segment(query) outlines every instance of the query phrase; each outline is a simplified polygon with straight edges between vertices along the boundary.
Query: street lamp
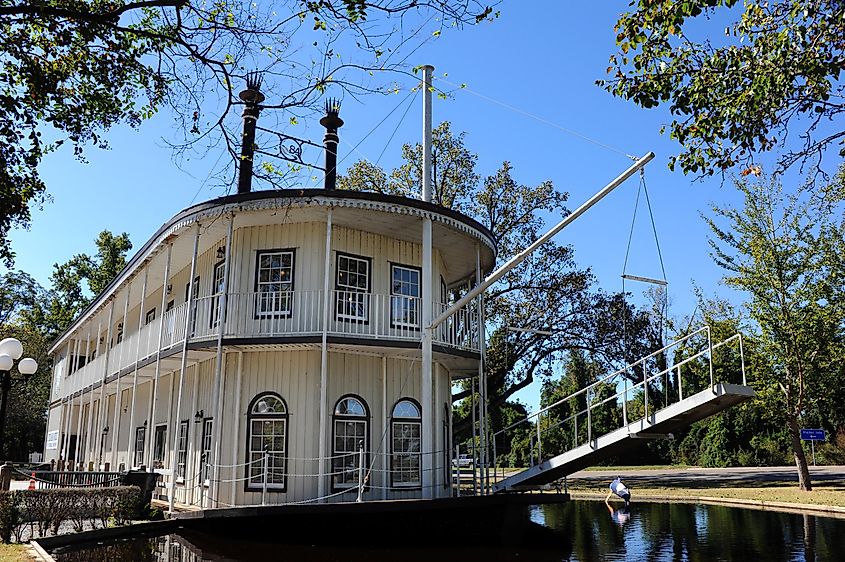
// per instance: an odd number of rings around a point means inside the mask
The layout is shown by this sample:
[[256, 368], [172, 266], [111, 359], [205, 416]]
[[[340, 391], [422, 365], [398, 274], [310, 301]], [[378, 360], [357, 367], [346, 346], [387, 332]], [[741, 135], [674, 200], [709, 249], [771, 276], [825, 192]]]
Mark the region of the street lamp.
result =
[[37, 362], [31, 358], [20, 359], [23, 354], [23, 347], [20, 341], [15, 338], [7, 338], [0, 341], [0, 374], [3, 378], [0, 381], [0, 390], [2, 390], [2, 397], [0, 397], [0, 454], [2, 454], [5, 444], [4, 436], [5, 430], [6, 411], [9, 395], [11, 388], [11, 372], [15, 361], [19, 360], [17, 367], [21, 375], [29, 376], [35, 373], [38, 368]]

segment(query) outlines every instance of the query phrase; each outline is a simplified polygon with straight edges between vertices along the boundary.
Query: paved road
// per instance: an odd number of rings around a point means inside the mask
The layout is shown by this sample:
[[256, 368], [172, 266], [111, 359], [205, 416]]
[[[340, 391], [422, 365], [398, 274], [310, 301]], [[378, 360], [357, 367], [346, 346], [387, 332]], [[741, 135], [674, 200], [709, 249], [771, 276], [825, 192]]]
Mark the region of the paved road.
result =
[[[760, 486], [773, 482], [798, 482], [797, 473], [795, 466], [786, 466], [782, 467], [745, 467], [712, 469], [700, 468], [677, 469], [639, 470], [634, 469], [622, 471], [605, 470], [597, 471], [579, 471], [569, 476], [570, 482], [597, 483], [606, 483], [620, 474], [626, 483], [632, 484], [637, 483], [644, 486], [651, 484], [665, 487], [710, 488], [725, 485], [748, 487]], [[845, 485], [845, 466], [810, 466], [811, 479], [813, 483], [828, 485]]]

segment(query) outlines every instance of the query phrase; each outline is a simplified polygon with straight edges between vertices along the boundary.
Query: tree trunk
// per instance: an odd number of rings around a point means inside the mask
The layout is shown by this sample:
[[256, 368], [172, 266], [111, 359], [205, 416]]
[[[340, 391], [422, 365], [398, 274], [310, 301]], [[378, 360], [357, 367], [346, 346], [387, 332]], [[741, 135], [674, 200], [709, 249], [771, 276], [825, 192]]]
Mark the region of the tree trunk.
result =
[[790, 434], [793, 453], [798, 472], [799, 484], [799, 488], [803, 491], [812, 491], [812, 486], [807, 461], [802, 446], [797, 419], [791, 416], [788, 421], [788, 426]]

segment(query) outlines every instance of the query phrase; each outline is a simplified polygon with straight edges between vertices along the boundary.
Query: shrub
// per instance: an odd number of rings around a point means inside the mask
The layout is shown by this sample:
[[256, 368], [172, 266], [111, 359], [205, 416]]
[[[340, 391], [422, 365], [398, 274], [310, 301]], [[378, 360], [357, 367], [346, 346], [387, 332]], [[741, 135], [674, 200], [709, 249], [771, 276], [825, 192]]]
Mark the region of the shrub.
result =
[[66, 521], [70, 521], [77, 532], [83, 530], [87, 521], [96, 528], [98, 520], [101, 527], [105, 527], [111, 521], [118, 525], [126, 524], [132, 517], [140, 498], [140, 489], [136, 486], [121, 486], [117, 487], [79, 489], [65, 488], [0, 492], [0, 541], [10, 542], [13, 534], [19, 541], [25, 527], [29, 526], [33, 536], [36, 532], [40, 536], [58, 533], [61, 524]]

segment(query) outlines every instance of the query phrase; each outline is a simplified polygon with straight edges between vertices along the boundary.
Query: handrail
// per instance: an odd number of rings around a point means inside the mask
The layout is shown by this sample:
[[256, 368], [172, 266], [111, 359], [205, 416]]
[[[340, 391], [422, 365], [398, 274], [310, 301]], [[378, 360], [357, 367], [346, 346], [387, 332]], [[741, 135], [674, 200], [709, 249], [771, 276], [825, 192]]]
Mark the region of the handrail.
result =
[[611, 379], [660, 353], [678, 345], [697, 335], [702, 332], [708, 332], [708, 341], [710, 338], [710, 326], [705, 326], [697, 330], [680, 339], [675, 341], [652, 353], [639, 359], [591, 384], [548, 406], [494, 433], [493, 437], [536, 417], [555, 407], [576, 397], [606, 382]]
[[[331, 309], [336, 312], [329, 317], [328, 334], [376, 339], [420, 340], [423, 301], [418, 297], [384, 293], [331, 290], [322, 291], [229, 292], [225, 311], [218, 310], [222, 302], [221, 295], [207, 295], [176, 305], [147, 324], [139, 326], [111, 348], [106, 367], [108, 377], [160, 351], [181, 344], [187, 335], [193, 342], [216, 338], [220, 321], [224, 322], [225, 337], [260, 337], [282, 335], [311, 335], [323, 332], [323, 315], [314, 312], [323, 310], [324, 299], [329, 299]], [[434, 343], [450, 348], [479, 351], [480, 329], [476, 310], [471, 307], [460, 311], [433, 332]], [[62, 376], [58, 392], [63, 398], [101, 381], [105, 353], [101, 353], [67, 376]], [[430, 305], [435, 314], [449, 305], [433, 301]], [[185, 322], [190, 308], [194, 311], [191, 326]], [[158, 334], [163, 323], [162, 336], [159, 342]]]
[[[587, 419], [587, 439], [589, 443], [593, 441], [591, 411], [610, 402], [615, 402], [622, 396], [622, 427], [629, 425], [627, 406], [627, 397], [630, 392], [638, 389], [647, 390], [649, 383], [677, 371], [678, 385], [678, 401], [683, 400], [683, 390], [681, 376], [681, 366], [706, 356], [710, 375], [710, 388], [715, 385], [713, 351], [737, 341], [740, 358], [740, 366], [743, 385], [747, 384], [745, 370], [744, 353], [741, 333], [737, 333], [717, 343], [712, 342], [710, 328], [706, 326], [650, 354], [614, 372], [554, 403], [496, 432], [491, 435], [493, 451], [496, 449], [496, 438], [501, 434], [523, 424], [529, 423], [536, 419], [536, 435], [532, 432], [529, 438], [531, 463], [535, 458], [535, 445], [537, 452], [536, 456], [538, 462], [542, 460], [542, 435], [548, 431], [574, 421], [574, 446], [578, 446], [578, 418], [586, 413]], [[603, 383], [607, 382], [619, 374], [640, 364], [660, 353], [686, 341], [693, 336], [707, 332], [706, 347], [658, 372], [647, 375], [644, 371], [642, 380], [629, 384], [628, 379], [624, 379], [624, 389], [602, 399], [595, 403], [588, 402], [585, 408], [580, 409], [561, 420], [556, 420], [553, 424], [541, 427], [541, 416], [554, 408], [579, 396]], [[646, 392], [644, 417], [650, 415]], [[667, 393], [666, 403], [659, 410], [669, 407], [670, 400]]]

